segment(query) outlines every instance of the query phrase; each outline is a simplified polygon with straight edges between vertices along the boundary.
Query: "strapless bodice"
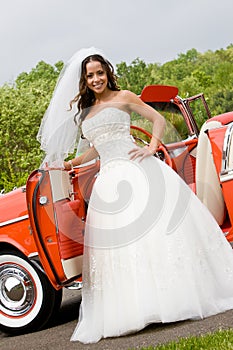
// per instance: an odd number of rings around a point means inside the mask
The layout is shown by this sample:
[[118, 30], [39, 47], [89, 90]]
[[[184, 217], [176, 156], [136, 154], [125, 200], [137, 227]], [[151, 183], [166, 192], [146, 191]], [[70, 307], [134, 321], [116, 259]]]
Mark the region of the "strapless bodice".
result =
[[103, 109], [92, 117], [83, 121], [82, 125], [82, 129], [84, 137], [88, 139], [90, 143], [92, 143], [96, 149], [100, 156], [102, 165], [107, 161], [112, 160], [116, 158], [125, 158], [129, 159], [128, 151], [134, 147], [134, 145], [130, 132], [130, 115], [126, 112], [117, 108], [112, 107], [108, 107]]

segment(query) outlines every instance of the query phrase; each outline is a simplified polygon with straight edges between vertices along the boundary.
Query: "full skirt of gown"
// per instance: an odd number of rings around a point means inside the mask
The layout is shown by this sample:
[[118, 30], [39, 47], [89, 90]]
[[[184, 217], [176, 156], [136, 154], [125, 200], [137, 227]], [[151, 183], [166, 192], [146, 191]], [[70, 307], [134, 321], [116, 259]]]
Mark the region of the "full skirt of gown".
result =
[[129, 134], [129, 116], [123, 110], [107, 109], [83, 123], [83, 133], [94, 144], [100, 155], [102, 164], [100, 173], [96, 180], [89, 205], [86, 225], [83, 264], [83, 281], [82, 300], [79, 313], [79, 320], [70, 341], [79, 341], [83, 343], [94, 343], [103, 338], [123, 335], [143, 329], [147, 324], [160, 322], [164, 323], [188, 319], [197, 319], [213, 315], [233, 308], [233, 252], [218, 225], [208, 210], [175, 172], [161, 161], [151, 156], [141, 162], [129, 160], [128, 151], [134, 147]]

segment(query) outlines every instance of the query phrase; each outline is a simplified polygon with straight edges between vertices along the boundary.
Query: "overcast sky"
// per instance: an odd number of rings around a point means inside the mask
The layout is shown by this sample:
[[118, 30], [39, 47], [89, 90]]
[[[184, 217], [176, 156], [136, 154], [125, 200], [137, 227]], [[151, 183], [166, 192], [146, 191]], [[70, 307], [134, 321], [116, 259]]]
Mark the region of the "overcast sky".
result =
[[7, 82], [13, 82], [19, 73], [31, 70], [41, 60], [53, 64], [60, 60], [67, 61], [79, 48], [93, 46], [102, 49], [114, 65], [123, 61], [130, 63], [138, 57], [148, 63], [153, 62], [162, 63], [177, 58], [178, 54], [183, 53], [192, 48], [196, 48], [199, 52], [214, 51], [221, 48], [225, 48], [233, 42], [233, 0], [223, 0], [219, 1], [207, 0], [36, 0], [0, 0], [0, 86]]

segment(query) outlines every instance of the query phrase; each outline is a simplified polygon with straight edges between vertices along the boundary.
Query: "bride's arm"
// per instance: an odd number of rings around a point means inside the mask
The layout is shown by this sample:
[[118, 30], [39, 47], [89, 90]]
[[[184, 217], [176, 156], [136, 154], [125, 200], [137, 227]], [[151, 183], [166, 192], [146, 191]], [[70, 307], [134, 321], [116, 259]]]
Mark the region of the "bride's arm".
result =
[[153, 123], [152, 136], [150, 143], [146, 150], [144, 149], [134, 149], [130, 152], [131, 156], [131, 160], [137, 158], [138, 156], [144, 158], [147, 156], [155, 153], [162, 139], [166, 123], [164, 117], [152, 107], [144, 103], [138, 96], [133, 93], [129, 91], [124, 91], [126, 101], [130, 112], [134, 111], [147, 119]]
[[95, 148], [93, 147], [92, 147], [89, 149], [81, 155], [72, 159], [68, 161], [64, 161], [64, 166], [66, 170], [70, 170], [74, 167], [90, 161], [98, 157], [99, 155]]

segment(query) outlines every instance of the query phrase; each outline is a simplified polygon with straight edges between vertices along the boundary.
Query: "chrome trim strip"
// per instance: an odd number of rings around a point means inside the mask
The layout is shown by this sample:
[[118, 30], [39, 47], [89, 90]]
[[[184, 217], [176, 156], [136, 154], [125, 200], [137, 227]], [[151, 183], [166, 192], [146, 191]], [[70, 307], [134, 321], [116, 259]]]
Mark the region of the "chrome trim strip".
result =
[[229, 172], [224, 174], [220, 174], [220, 180], [221, 182], [225, 182], [233, 179], [233, 170], [229, 171]]
[[33, 252], [29, 254], [28, 257], [30, 259], [32, 259], [39, 256], [38, 252]]
[[21, 216], [17, 218], [5, 221], [0, 223], [0, 227], [1, 227], [11, 224], [21, 221], [25, 220], [29, 218], [29, 215], [23, 215], [25, 216]]
[[231, 144], [232, 141], [233, 143], [233, 123], [230, 123], [228, 127], [227, 128], [224, 138], [222, 156], [222, 163], [220, 175], [220, 181], [223, 182], [228, 181], [233, 179], [233, 169], [229, 169], [229, 156]]

